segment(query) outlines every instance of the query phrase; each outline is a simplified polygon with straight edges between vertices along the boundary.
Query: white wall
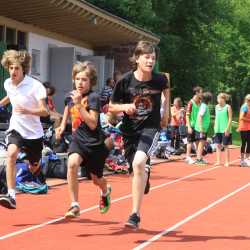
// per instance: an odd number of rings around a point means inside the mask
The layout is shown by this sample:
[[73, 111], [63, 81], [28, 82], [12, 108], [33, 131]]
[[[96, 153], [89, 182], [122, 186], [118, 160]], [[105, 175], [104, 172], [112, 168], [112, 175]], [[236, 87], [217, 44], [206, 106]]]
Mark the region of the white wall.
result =
[[49, 47], [53, 46], [64, 47], [72, 47], [76, 48], [76, 53], [81, 53], [81, 55], [86, 56], [93, 55], [94, 53], [93, 51], [88, 49], [79, 47], [72, 44], [65, 43], [48, 37], [43, 36], [33, 33], [29, 33], [28, 38], [28, 49], [31, 54], [32, 50], [33, 49], [40, 50], [40, 75], [36, 75], [35, 77], [39, 79], [41, 81], [45, 81], [49, 80]]

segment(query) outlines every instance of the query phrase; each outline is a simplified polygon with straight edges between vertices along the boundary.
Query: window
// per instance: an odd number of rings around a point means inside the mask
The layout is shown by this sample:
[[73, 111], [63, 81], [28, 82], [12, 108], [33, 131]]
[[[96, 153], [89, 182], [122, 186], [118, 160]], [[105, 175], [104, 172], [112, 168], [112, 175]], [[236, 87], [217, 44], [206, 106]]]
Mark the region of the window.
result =
[[17, 30], [14, 28], [8, 27], [3, 24], [0, 24], [0, 42], [4, 42], [6, 44], [8, 49], [14, 49], [19, 50], [28, 48], [27, 47], [27, 32], [22, 32], [24, 31]]
[[0, 41], [4, 41], [4, 26], [0, 25]]
[[8, 28], [7, 26], [6, 31], [6, 44], [8, 45], [12, 45], [16, 44], [16, 30], [11, 28]]
[[40, 50], [34, 49], [32, 49], [32, 61], [31, 74], [35, 76], [39, 76], [40, 74]]
[[21, 31], [18, 31], [17, 34], [17, 43], [20, 49], [26, 49], [26, 33]]

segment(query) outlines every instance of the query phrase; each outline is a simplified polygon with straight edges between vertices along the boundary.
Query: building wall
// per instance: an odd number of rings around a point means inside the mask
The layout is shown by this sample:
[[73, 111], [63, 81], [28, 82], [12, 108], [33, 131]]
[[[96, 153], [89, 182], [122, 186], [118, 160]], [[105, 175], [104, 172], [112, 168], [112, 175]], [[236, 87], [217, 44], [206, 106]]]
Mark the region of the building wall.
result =
[[127, 72], [127, 71], [131, 70], [131, 64], [129, 60], [129, 59], [132, 55], [136, 44], [126, 44], [124, 45], [115, 46], [109, 47], [102, 47], [95, 50], [95, 55], [103, 55], [107, 57], [107, 58], [111, 58], [114, 59], [114, 71], [118, 71], [122, 73], [122, 74]]
[[73, 45], [74, 44], [65, 43], [55, 39], [33, 33], [29, 33], [28, 36], [28, 40], [27, 44], [29, 52], [32, 53], [32, 50], [35, 50], [40, 51], [40, 65], [39, 70], [40, 68], [40, 74], [35, 74], [34, 77], [35, 77], [42, 81], [46, 81], [49, 80], [49, 73], [50, 75], [49, 69], [50, 65], [49, 64], [49, 48], [52, 47], [74, 47], [76, 51], [76, 54], [80, 55], [85, 56], [93, 55], [94, 54], [93, 50], [88, 49]]

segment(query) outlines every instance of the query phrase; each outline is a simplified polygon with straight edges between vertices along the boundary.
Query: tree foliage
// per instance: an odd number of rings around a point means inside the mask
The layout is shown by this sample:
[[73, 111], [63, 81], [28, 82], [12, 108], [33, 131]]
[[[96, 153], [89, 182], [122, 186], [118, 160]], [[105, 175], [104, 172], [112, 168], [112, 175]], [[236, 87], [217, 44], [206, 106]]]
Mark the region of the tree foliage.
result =
[[173, 88], [173, 96], [180, 96], [186, 99], [190, 98], [193, 86], [200, 85], [206, 89], [212, 91], [214, 95], [221, 91], [225, 91], [232, 95], [234, 101], [233, 105], [237, 110], [241, 101], [246, 94], [250, 92], [250, 0], [169, 0], [90, 0], [88, 1], [140, 26], [147, 30], [149, 30], [161, 37], [161, 41], [159, 45], [161, 53], [160, 60], [160, 67], [162, 71], [167, 71], [171, 73], [172, 84]]

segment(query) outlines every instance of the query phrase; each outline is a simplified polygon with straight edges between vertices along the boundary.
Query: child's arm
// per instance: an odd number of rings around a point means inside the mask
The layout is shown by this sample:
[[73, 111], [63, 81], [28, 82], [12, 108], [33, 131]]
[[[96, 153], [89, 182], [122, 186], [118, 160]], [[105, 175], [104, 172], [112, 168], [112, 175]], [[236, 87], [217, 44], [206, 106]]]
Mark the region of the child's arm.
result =
[[164, 89], [162, 93], [162, 98], [161, 96], [162, 102], [163, 114], [161, 120], [161, 127], [163, 128], [167, 126], [169, 118], [169, 102], [170, 92], [169, 88], [165, 89]]
[[88, 112], [87, 107], [87, 98], [84, 98], [81, 104], [77, 104], [76, 107], [78, 108], [81, 115], [83, 119], [86, 124], [91, 130], [95, 130], [97, 126], [99, 117], [99, 112], [95, 110], [90, 109]]
[[38, 116], [43, 117], [45, 117], [49, 115], [49, 112], [46, 104], [45, 99], [40, 99], [38, 102], [38, 108], [30, 109], [29, 107], [25, 107], [18, 105], [16, 106], [14, 110], [19, 113], [24, 114], [29, 114]]
[[228, 122], [227, 127], [225, 131], [225, 135], [227, 136], [231, 133], [229, 132], [231, 128], [232, 118], [232, 109], [230, 105], [228, 105]]
[[134, 113], [136, 110], [135, 104], [134, 103], [126, 104], [118, 104], [110, 102], [109, 105], [109, 109], [108, 111], [115, 114], [122, 112], [124, 112], [129, 115], [135, 114]]
[[4, 106], [10, 103], [10, 100], [8, 96], [3, 97], [0, 101], [0, 106]]
[[56, 137], [56, 139], [60, 139], [61, 137], [61, 136], [65, 130], [66, 126], [69, 116], [69, 108], [67, 104], [64, 109], [63, 117], [61, 123], [59, 127], [55, 129]]
[[204, 133], [202, 124], [203, 118], [204, 117], [200, 114], [199, 113], [197, 118], [198, 120], [198, 125], [200, 129], [200, 133]]

